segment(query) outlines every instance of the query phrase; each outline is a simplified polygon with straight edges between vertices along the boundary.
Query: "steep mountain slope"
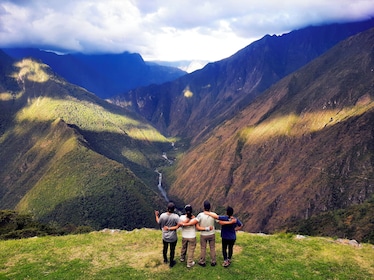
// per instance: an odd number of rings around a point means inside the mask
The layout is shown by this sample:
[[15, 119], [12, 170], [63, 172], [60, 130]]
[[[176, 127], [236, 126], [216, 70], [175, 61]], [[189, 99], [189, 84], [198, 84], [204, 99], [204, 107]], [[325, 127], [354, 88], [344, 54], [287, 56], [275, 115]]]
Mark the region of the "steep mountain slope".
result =
[[71, 83], [81, 86], [94, 93], [103, 99], [111, 97], [137, 87], [153, 84], [160, 84], [175, 79], [187, 73], [177, 68], [164, 66], [153, 63], [146, 63], [139, 54], [126, 52], [119, 54], [96, 54], [92, 55], [76, 53], [71, 54], [59, 55], [55, 53], [31, 48], [13, 48], [4, 50], [7, 54], [16, 59], [28, 58], [31, 57], [39, 60], [48, 65], [59, 75], [63, 77]]
[[123, 109], [110, 104], [81, 88], [71, 84], [54, 75], [48, 66], [26, 59], [14, 64], [4, 53], [0, 53], [2, 69], [12, 69], [12, 72], [3, 71], [6, 78], [19, 83], [1, 83], [0, 102], [1, 119], [0, 150], [0, 204], [2, 209], [9, 208], [32, 214], [38, 219], [44, 221], [55, 221], [62, 224], [71, 223], [78, 225], [89, 225], [95, 228], [114, 227], [131, 229], [135, 227], [154, 226], [153, 209], [162, 207], [164, 202], [157, 189], [157, 175], [152, 168], [163, 163], [162, 152], [170, 145], [169, 141], [143, 119]]
[[[374, 192], [374, 138], [374, 28], [346, 40], [298, 71], [291, 74], [269, 89], [233, 118], [214, 130], [208, 139], [188, 152], [178, 163], [174, 182], [169, 190], [171, 194], [178, 196], [195, 205], [201, 205], [205, 199], [210, 199], [215, 206], [232, 205], [244, 221], [246, 230], [271, 232], [299, 219], [305, 219], [322, 212], [337, 209], [343, 209], [351, 205], [362, 203], [372, 197]], [[369, 228], [369, 232], [374, 230], [373, 224]]]
[[280, 36], [267, 36], [255, 42], [228, 58], [208, 65], [202, 69], [168, 83], [135, 89], [116, 99], [117, 104], [124, 106], [130, 106], [135, 110], [143, 115], [160, 129], [169, 135], [195, 138], [199, 139], [217, 125], [227, 119], [232, 117], [251, 102], [256, 96], [287, 75], [298, 69], [323, 53], [340, 41], [350, 36], [374, 26], [374, 19], [363, 22], [340, 24], [333, 24], [324, 26], [310, 27]]

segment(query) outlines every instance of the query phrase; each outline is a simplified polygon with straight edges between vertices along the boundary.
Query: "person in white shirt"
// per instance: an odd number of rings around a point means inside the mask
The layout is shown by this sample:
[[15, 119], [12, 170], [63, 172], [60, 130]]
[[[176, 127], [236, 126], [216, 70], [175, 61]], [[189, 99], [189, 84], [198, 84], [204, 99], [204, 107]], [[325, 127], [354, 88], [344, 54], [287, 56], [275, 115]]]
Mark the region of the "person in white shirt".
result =
[[[184, 262], [186, 258], [186, 253], [187, 255], [187, 267], [189, 268], [195, 265], [194, 258], [194, 253], [196, 246], [196, 234], [195, 225], [191, 225], [187, 226], [183, 226], [182, 229], [182, 245], [180, 258], [181, 262]], [[195, 217], [192, 213], [192, 209], [191, 205], [187, 205], [186, 204], [185, 209], [186, 214], [180, 216], [180, 222], [182, 225], [189, 222], [195, 218]]]
[[[205, 228], [206, 230], [209, 226], [209, 230], [201, 231], [200, 236], [200, 245], [201, 249], [200, 258], [198, 264], [202, 266], [206, 266], [206, 252], [207, 244], [209, 243], [211, 263], [211, 267], [216, 265], [216, 261], [215, 238], [215, 230], [214, 226], [215, 222], [215, 219], [208, 215], [207, 216], [204, 212], [200, 212], [202, 213], [199, 213], [196, 219], [198, 220], [199, 226]], [[210, 211], [210, 206], [211, 208], [209, 201], [204, 201], [204, 210], [206, 211]]]
[[[215, 229], [214, 225], [215, 223], [215, 219], [201, 211], [196, 218], [187, 223], [183, 224], [187, 226], [196, 225], [196, 229], [200, 230], [200, 241], [201, 251], [199, 260], [198, 265], [205, 267], [206, 265], [206, 251], [207, 243], [209, 243], [210, 250], [211, 266], [216, 266], [216, 261], [215, 238]], [[204, 210], [209, 212], [211, 207], [209, 201], [204, 201]]]

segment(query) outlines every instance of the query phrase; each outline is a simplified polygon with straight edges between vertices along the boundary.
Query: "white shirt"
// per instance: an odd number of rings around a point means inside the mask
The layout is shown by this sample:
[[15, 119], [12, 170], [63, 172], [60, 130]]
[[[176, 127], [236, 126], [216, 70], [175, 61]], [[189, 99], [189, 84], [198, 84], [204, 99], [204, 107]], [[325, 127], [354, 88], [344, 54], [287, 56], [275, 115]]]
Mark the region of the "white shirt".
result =
[[[196, 236], [195, 224], [191, 226], [183, 226], [182, 229], [182, 238], [195, 238]], [[180, 221], [183, 222], [187, 223], [186, 219], [187, 220], [188, 219], [186, 215], [182, 215], [181, 217], [180, 215]], [[192, 219], [187, 222], [194, 220]]]
[[201, 231], [200, 233], [205, 236], [214, 234], [215, 233], [215, 229], [214, 227], [215, 223], [215, 219], [208, 215], [203, 212], [200, 212], [196, 218], [196, 219], [199, 223], [200, 226], [205, 228], [208, 227], [212, 226], [213, 229], [208, 231]]

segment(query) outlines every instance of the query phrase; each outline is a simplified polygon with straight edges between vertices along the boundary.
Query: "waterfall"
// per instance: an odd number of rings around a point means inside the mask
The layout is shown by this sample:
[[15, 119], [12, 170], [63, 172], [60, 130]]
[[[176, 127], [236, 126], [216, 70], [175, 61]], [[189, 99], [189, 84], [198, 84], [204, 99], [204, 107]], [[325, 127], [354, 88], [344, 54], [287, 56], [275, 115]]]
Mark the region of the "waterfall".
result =
[[159, 174], [158, 187], [159, 190], [166, 201], [168, 202], [169, 200], [167, 196], [166, 191], [163, 189], [162, 184], [162, 173], [158, 172], [158, 170], [155, 170], [155, 172]]

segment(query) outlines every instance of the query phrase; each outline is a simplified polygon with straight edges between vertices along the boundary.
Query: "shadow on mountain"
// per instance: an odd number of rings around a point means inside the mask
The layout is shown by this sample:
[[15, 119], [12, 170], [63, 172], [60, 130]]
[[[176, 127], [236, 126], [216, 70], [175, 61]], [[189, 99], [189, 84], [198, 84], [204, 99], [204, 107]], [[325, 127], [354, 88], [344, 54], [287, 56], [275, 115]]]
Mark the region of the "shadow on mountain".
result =
[[[42, 222], [56, 222], [61, 225], [65, 225], [72, 224], [78, 226], [85, 225], [90, 226], [97, 230], [106, 228], [132, 230], [136, 228], [141, 228], [143, 227], [152, 228], [156, 226], [154, 215], [154, 203], [148, 200], [151, 197], [146, 192], [144, 187], [140, 186], [133, 186], [129, 187], [124, 181], [122, 185], [117, 185], [108, 190], [104, 188], [100, 183], [95, 188], [91, 190], [94, 194], [83, 193], [77, 197], [63, 202], [59, 204], [47, 214], [38, 219]], [[162, 205], [165, 203], [161, 198], [158, 204]]]
[[20, 59], [32, 57], [48, 65], [60, 76], [72, 83], [85, 88], [89, 91], [104, 99], [140, 86], [145, 86], [151, 84], [160, 84], [177, 78], [187, 73], [177, 68], [158, 65], [153, 63], [146, 63], [139, 54], [125, 52], [120, 54], [96, 54], [90, 55], [78, 53], [59, 55], [55, 53], [31, 48], [13, 48], [11, 49], [4, 49], [4, 52], [15, 59]]
[[[298, 71], [291, 74], [274, 85], [255, 99], [234, 117], [213, 130], [211, 134], [192, 149], [179, 161], [174, 175], [176, 179], [169, 189], [169, 194], [182, 197], [194, 205], [201, 205], [206, 198], [216, 205], [234, 205], [245, 224], [245, 230], [253, 231], [272, 232], [287, 227], [287, 223], [306, 219], [324, 212], [346, 208], [352, 205], [361, 204], [373, 196], [374, 136], [373, 128], [374, 118], [373, 71], [374, 59], [373, 52], [374, 30], [372, 29], [349, 38], [339, 44]], [[190, 189], [190, 185], [200, 185], [199, 190]]]
[[[340, 24], [334, 24], [323, 26], [314, 26], [288, 33], [281, 36], [272, 36], [268, 35], [244, 48], [232, 56], [217, 62], [210, 63], [202, 69], [167, 83], [134, 89], [114, 99], [116, 103], [124, 107], [130, 107], [150, 121], [160, 130], [173, 136], [187, 137], [192, 139], [192, 143], [196, 143], [209, 136], [210, 132], [218, 125], [232, 118], [249, 105], [255, 98], [277, 82], [305, 65], [324, 53], [335, 45], [348, 37], [369, 29], [374, 26], [374, 19], [361, 22]], [[187, 89], [193, 93], [188, 99], [183, 93]]]

